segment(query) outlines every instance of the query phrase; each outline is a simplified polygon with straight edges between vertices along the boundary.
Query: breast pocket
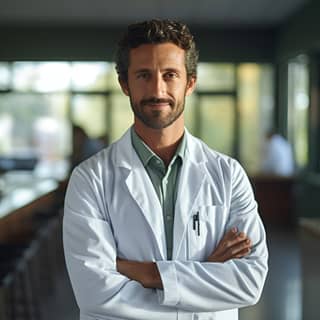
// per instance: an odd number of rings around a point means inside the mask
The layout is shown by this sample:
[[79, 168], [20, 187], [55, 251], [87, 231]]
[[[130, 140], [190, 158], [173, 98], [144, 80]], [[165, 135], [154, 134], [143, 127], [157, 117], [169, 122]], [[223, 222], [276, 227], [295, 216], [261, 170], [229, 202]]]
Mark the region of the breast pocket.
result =
[[194, 314], [193, 320], [216, 320], [216, 317], [214, 313], [197, 313], [199, 314]]
[[214, 249], [224, 233], [226, 223], [227, 219], [227, 209], [223, 206], [201, 206], [194, 210], [191, 215], [188, 222], [187, 231], [187, 246], [188, 260], [199, 261], [201, 262], [206, 260], [208, 256], [212, 253]]

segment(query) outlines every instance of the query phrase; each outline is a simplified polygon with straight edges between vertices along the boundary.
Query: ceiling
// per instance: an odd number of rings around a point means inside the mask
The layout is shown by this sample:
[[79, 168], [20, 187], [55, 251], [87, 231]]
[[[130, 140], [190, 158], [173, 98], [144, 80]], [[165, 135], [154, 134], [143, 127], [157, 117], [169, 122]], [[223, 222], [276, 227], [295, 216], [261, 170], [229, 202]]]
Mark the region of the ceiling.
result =
[[309, 0], [111, 0], [30, 0], [26, 1], [16, 0], [0, 0], [0, 24], [11, 25], [68, 25], [72, 26], [87, 25], [119, 26], [133, 22], [151, 18], [174, 18], [193, 25], [231, 26], [251, 26], [272, 27], [280, 24], [306, 4]]

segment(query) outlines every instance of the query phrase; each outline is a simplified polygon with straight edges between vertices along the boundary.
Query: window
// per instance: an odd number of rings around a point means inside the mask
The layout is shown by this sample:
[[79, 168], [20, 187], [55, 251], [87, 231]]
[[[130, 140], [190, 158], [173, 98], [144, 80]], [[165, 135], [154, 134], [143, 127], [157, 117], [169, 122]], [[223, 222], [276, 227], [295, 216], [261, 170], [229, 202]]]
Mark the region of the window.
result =
[[226, 63], [199, 63], [197, 73], [198, 71], [198, 76], [197, 91], [231, 91], [235, 89], [236, 83], [236, 78], [235, 76], [236, 68], [234, 64]]
[[289, 62], [288, 69], [288, 138], [293, 147], [294, 154], [297, 166], [301, 168], [307, 165], [308, 159], [308, 125], [309, 103], [309, 74], [308, 61], [307, 56], [301, 55]]
[[[35, 154], [42, 162], [59, 161], [69, 157], [71, 150], [71, 122], [83, 127], [89, 136], [99, 138], [108, 136], [109, 141], [113, 141], [121, 137], [125, 131], [133, 122], [133, 116], [128, 98], [121, 91], [113, 63], [104, 61], [92, 62], [0, 62], [0, 155], [18, 155]], [[186, 125], [190, 132], [204, 140], [212, 148], [238, 158], [251, 174], [259, 170], [260, 150], [265, 129], [271, 126], [273, 107], [273, 70], [270, 65], [262, 64], [205, 63], [199, 63], [197, 87], [193, 95], [186, 98], [185, 117]]]
[[265, 64], [239, 64], [237, 75], [238, 81], [238, 95], [239, 121], [239, 158], [246, 168], [251, 173], [256, 173], [260, 171], [262, 159], [261, 160], [263, 145], [264, 145], [266, 132], [273, 126], [274, 105], [273, 78], [274, 76], [272, 66]]
[[79, 91], [84, 91], [88, 92], [93, 91], [105, 91], [108, 87], [110, 85], [109, 81], [110, 75], [112, 72], [113, 64], [106, 62], [73, 62], [71, 65], [71, 84], [72, 90]]
[[187, 128], [194, 134], [202, 139], [212, 148], [239, 159], [242, 164], [251, 175], [260, 171], [262, 147], [266, 131], [273, 126], [274, 101], [273, 74], [272, 65], [248, 63], [238, 64], [199, 63], [198, 72], [198, 81], [196, 90], [192, 96], [187, 98], [185, 117]]

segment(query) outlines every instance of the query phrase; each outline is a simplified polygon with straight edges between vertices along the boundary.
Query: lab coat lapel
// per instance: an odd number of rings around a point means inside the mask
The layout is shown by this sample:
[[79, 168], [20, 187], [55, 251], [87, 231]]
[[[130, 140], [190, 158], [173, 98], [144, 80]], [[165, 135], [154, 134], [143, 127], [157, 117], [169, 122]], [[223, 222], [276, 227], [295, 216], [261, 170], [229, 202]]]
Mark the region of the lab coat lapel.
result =
[[201, 149], [194, 140], [194, 138], [187, 133], [187, 153], [180, 174], [179, 185], [175, 209], [174, 232], [174, 243], [173, 258], [177, 258], [183, 241], [185, 237], [185, 233], [192, 214], [194, 214], [193, 209], [196, 205], [198, 195], [202, 192], [202, 189], [207, 176], [205, 168], [205, 161], [203, 153]]
[[[148, 223], [157, 243], [161, 255], [163, 259], [166, 259], [166, 243], [164, 226], [162, 208], [154, 187], [144, 167], [132, 146], [131, 141], [130, 131], [129, 129], [122, 139], [118, 143], [118, 149], [116, 162], [118, 166], [122, 167], [122, 169], [127, 171], [125, 175], [124, 174], [125, 183], [130, 194], [140, 209], [141, 214], [143, 214]], [[128, 208], [128, 212], [130, 212], [130, 208]]]

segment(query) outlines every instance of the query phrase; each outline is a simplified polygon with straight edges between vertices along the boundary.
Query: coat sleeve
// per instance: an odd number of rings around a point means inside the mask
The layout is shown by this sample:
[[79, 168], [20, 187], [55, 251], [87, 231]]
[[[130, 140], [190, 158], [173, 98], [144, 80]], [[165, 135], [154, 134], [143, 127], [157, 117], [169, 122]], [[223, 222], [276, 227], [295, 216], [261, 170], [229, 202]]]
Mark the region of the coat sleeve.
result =
[[98, 187], [99, 183], [95, 183], [96, 177], [94, 173], [76, 168], [71, 176], [66, 194], [63, 224], [63, 238], [66, 263], [73, 289], [81, 314], [98, 319], [156, 319], [176, 319], [176, 309], [170, 306], [160, 305], [156, 289], [146, 289], [140, 283], [131, 280], [117, 272], [116, 265], [116, 245], [108, 215], [106, 205], [102, 202], [103, 197]]
[[225, 232], [235, 226], [240, 231], [245, 232], [252, 241], [253, 246], [250, 254], [243, 258], [230, 260], [224, 263], [216, 263], [189, 261], [158, 261], [157, 264], [163, 284], [163, 290], [157, 290], [162, 305], [173, 306], [187, 311], [202, 312], [226, 310], [255, 304], [259, 299], [263, 288], [268, 268], [267, 264], [268, 256], [264, 227], [257, 211], [257, 205], [254, 199], [252, 188], [246, 175], [241, 167], [236, 161], [232, 161], [231, 166], [229, 199], [226, 204], [228, 211], [228, 221], [225, 227]]

